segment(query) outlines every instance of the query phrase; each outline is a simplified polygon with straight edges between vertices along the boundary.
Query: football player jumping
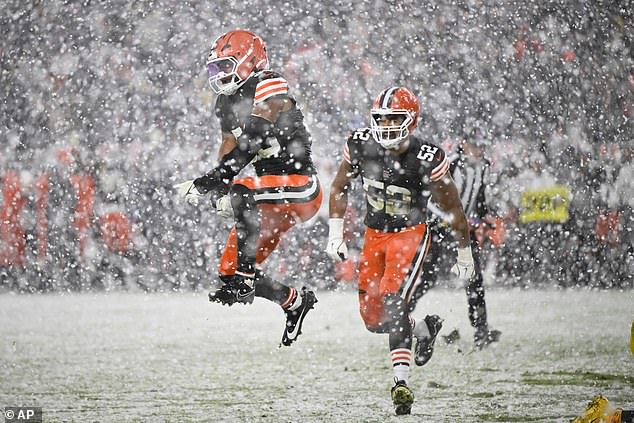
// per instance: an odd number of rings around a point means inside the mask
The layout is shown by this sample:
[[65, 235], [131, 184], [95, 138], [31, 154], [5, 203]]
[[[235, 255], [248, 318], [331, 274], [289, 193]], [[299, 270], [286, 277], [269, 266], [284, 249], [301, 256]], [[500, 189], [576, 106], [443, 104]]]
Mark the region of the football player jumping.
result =
[[348, 254], [343, 235], [343, 217], [347, 207], [349, 189], [353, 178], [361, 176], [366, 197], [365, 236], [360, 262], [358, 286], [360, 313], [367, 329], [375, 333], [387, 333], [394, 378], [391, 394], [396, 414], [409, 414], [415, 397], [408, 386], [409, 369], [412, 356], [412, 335], [417, 339], [414, 356], [415, 363], [421, 367], [431, 358], [436, 337], [442, 326], [442, 319], [436, 315], [429, 315], [417, 321], [409, 316], [408, 310], [431, 240], [426, 226], [428, 201], [430, 197], [451, 217], [451, 224], [458, 246], [458, 258], [453, 270], [462, 280], [473, 276], [474, 264], [470, 246], [468, 225], [453, 180], [448, 172], [449, 164], [442, 149], [411, 134], [421, 114], [417, 97], [406, 87], [393, 87], [382, 91], [374, 101], [371, 111], [371, 127], [354, 131], [344, 146], [343, 159], [331, 187], [329, 202], [329, 238], [326, 251], [334, 260], [345, 260]]
[[[207, 174], [175, 186], [190, 204], [196, 204], [207, 194], [211, 194], [211, 201], [220, 215], [233, 218], [236, 224], [231, 231], [219, 265], [220, 278], [224, 284], [217, 290], [209, 294], [210, 301], [228, 305], [236, 303], [252, 303], [255, 296], [262, 297], [280, 305], [286, 314], [286, 325], [282, 340], [283, 345], [290, 345], [300, 333], [304, 318], [317, 301], [313, 292], [304, 288], [300, 291], [273, 280], [262, 272], [259, 266], [278, 245], [282, 236], [297, 223], [305, 222], [318, 212], [322, 199], [322, 191], [311, 156], [311, 138], [304, 125], [304, 118], [289, 90], [288, 82], [279, 74], [268, 69], [268, 57], [263, 39], [251, 32], [239, 29], [225, 33], [216, 39], [207, 60], [207, 68], [210, 86], [217, 95], [215, 112], [220, 121], [222, 136], [222, 143], [219, 150], [219, 164]], [[256, 177], [233, 178], [248, 164], [253, 164]]]

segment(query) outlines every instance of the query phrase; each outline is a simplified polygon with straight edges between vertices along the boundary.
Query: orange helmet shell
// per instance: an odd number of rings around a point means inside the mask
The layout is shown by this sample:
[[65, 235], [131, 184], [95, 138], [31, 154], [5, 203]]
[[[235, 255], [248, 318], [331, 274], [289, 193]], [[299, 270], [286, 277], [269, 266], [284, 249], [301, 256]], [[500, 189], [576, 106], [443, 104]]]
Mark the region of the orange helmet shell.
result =
[[381, 92], [376, 98], [372, 106], [372, 110], [382, 110], [396, 112], [402, 112], [406, 111], [410, 113], [412, 117], [412, 122], [409, 123], [408, 128], [410, 132], [416, 127], [420, 116], [420, 105], [416, 96], [412, 91], [405, 87], [391, 87]]
[[[420, 115], [420, 104], [415, 94], [407, 88], [403, 87], [391, 87], [381, 92], [374, 100], [371, 111], [371, 130], [375, 140], [385, 148], [395, 148], [410, 135], [413, 130], [417, 125]], [[382, 116], [388, 115], [403, 115], [403, 120], [400, 126], [383, 126], [378, 123]]]
[[254, 73], [268, 68], [268, 58], [264, 41], [258, 36], [252, 32], [245, 30], [239, 29], [230, 31], [222, 35], [215, 41], [209, 56], [209, 61], [216, 59], [232, 57], [236, 60], [238, 64], [235, 72], [241, 80], [246, 80]]

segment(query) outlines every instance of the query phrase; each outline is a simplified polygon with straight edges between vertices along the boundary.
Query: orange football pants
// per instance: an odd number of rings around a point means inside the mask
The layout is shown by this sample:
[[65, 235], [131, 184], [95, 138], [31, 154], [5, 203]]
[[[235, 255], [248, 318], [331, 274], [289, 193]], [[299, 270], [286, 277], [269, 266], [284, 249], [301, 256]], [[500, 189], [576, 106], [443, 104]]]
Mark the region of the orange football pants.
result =
[[423, 262], [431, 244], [431, 240], [425, 224], [420, 225], [408, 227], [398, 232], [385, 232], [366, 227], [363, 249], [361, 255], [358, 286], [360, 314], [368, 329], [378, 327], [385, 322], [384, 300], [387, 295], [400, 295], [408, 304], [416, 287], [420, 282], [420, 276], [423, 266]]
[[[260, 231], [257, 243], [256, 263], [260, 264], [273, 252], [278, 245], [283, 235], [295, 225], [306, 221], [315, 216], [321, 205], [323, 194], [317, 176], [301, 175], [267, 175], [259, 177], [249, 177], [236, 180], [234, 184], [242, 184], [254, 192], [254, 196], [260, 215]], [[237, 263], [237, 240], [235, 226], [229, 234], [227, 242], [219, 264], [219, 273], [224, 276], [235, 274]]]

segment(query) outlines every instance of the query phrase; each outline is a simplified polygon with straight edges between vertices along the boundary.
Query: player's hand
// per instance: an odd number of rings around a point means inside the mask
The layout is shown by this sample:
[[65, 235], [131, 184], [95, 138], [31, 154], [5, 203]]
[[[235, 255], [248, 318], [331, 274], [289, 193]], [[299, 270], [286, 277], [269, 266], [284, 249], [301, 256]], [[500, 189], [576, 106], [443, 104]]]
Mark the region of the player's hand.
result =
[[347, 246], [345, 242], [342, 238], [336, 238], [330, 239], [329, 237], [328, 244], [326, 250], [327, 254], [334, 260], [340, 262], [346, 260], [348, 257], [348, 251]]
[[457, 260], [456, 264], [452, 267], [451, 272], [455, 275], [461, 280], [467, 280], [474, 276], [475, 272], [474, 266], [474, 262], [471, 249], [472, 248], [468, 247], [463, 248], [457, 248]]
[[333, 260], [341, 262], [348, 258], [348, 251], [347, 246], [343, 238], [343, 218], [331, 218], [329, 221], [329, 237], [326, 252]]
[[194, 180], [189, 180], [182, 183], [173, 185], [173, 186], [178, 192], [180, 196], [184, 197], [187, 202], [192, 205], [198, 205], [200, 200], [204, 195], [200, 193], [194, 184]]
[[231, 203], [231, 199], [229, 194], [227, 194], [222, 196], [215, 201], [215, 208], [218, 215], [225, 218], [233, 218], [234, 216], [233, 209]]

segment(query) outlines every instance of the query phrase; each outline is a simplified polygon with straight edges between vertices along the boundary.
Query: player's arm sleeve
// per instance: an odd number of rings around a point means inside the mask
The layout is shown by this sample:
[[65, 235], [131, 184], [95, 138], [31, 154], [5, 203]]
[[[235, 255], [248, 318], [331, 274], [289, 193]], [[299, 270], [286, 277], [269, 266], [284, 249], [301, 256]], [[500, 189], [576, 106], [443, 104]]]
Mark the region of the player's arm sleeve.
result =
[[269, 99], [278, 96], [283, 96], [288, 95], [289, 89], [288, 83], [282, 76], [266, 79], [257, 84], [254, 97], [254, 105], [257, 106]]
[[439, 181], [442, 177], [448, 173], [450, 167], [450, 163], [448, 158], [443, 150], [439, 148], [436, 153], [433, 159], [431, 169], [430, 180], [433, 182]]
[[233, 179], [255, 156], [262, 146], [263, 142], [272, 132], [273, 124], [262, 117], [251, 115], [247, 121], [243, 132], [237, 139], [237, 146], [231, 151], [222, 157], [218, 166], [205, 175], [194, 180], [194, 184], [201, 193], [206, 193], [210, 191], [219, 189], [228, 185]]
[[466, 248], [469, 244], [469, 228], [460, 200], [457, 189], [450, 174], [446, 170], [445, 173], [429, 185], [431, 194], [433, 200], [448, 217], [448, 221], [451, 226], [459, 248]]
[[351, 178], [358, 176], [359, 172], [358, 155], [356, 146], [351, 142], [352, 136], [351, 136], [344, 145], [343, 152], [343, 161], [349, 165], [348, 170]]
[[344, 145], [343, 154], [343, 160], [349, 164], [352, 165], [352, 160], [350, 154], [350, 149], [347, 141]]
[[348, 194], [350, 189], [352, 176], [352, 169], [350, 163], [344, 159], [341, 162], [336, 175], [331, 184], [331, 188], [329, 200], [329, 214], [330, 218], [343, 218], [347, 208], [348, 200]]

